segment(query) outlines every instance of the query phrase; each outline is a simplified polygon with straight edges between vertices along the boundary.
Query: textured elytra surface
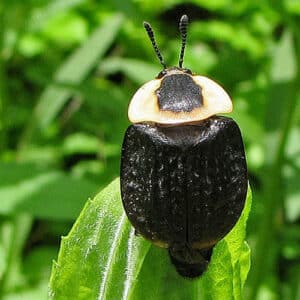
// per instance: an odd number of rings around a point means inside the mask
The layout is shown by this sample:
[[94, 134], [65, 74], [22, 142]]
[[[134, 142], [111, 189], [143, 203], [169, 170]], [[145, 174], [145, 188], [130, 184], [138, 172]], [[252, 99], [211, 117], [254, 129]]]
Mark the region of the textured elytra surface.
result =
[[129, 127], [125, 135], [122, 152], [121, 171], [121, 189], [123, 204], [129, 219], [138, 232], [148, 239], [155, 241], [162, 241], [169, 245], [184, 243], [199, 248], [214, 244], [228, 233], [236, 223], [243, 209], [247, 190], [247, 173], [244, 149], [240, 131], [237, 125], [232, 119], [223, 117], [213, 117], [198, 125], [189, 125], [173, 127], [161, 127], [144, 124], [136, 124]]
[[168, 75], [162, 78], [161, 86], [156, 92], [158, 98], [159, 108], [162, 110], [176, 112], [190, 112], [194, 109], [200, 107], [203, 103], [202, 95], [200, 86], [196, 84], [191, 76], [187, 74], [171, 74], [173, 75]]

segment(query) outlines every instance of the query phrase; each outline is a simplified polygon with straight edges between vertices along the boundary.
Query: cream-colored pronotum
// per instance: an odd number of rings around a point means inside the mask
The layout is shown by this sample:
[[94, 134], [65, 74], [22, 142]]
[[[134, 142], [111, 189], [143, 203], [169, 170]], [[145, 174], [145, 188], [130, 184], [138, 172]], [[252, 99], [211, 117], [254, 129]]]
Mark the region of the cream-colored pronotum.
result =
[[232, 102], [229, 96], [221, 86], [209, 78], [202, 76], [194, 76], [190, 75], [194, 81], [201, 89], [203, 100], [203, 105], [194, 109], [190, 112], [174, 112], [160, 109], [158, 98], [156, 92], [160, 87], [162, 79], [158, 79], [152, 80], [143, 85], [135, 94], [132, 99], [129, 106], [128, 113], [129, 120], [133, 123], [150, 122], [162, 124], [176, 124], [193, 123], [201, 121], [217, 114], [228, 113], [232, 111]]

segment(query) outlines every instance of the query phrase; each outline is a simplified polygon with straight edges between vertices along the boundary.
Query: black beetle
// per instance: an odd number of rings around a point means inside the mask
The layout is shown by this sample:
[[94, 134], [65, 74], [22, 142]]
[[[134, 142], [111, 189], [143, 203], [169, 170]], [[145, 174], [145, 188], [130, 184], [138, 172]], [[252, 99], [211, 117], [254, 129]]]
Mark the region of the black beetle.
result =
[[182, 15], [179, 25], [182, 39], [179, 67], [167, 68], [155, 42], [153, 31], [149, 23], [143, 22], [156, 53], [164, 69], [155, 79], [143, 85], [132, 98], [128, 112], [129, 119], [133, 124], [127, 129], [123, 143], [121, 159], [121, 196], [126, 213], [136, 232], [160, 247], [168, 248], [171, 260], [180, 275], [191, 278], [199, 276], [206, 270], [214, 245], [231, 230], [239, 218], [244, 206], [247, 190], [247, 169], [243, 142], [239, 128], [234, 120], [215, 114], [232, 112], [232, 103], [230, 98], [220, 85], [206, 77], [195, 75], [188, 69], [182, 67], [187, 32], [188, 16]]

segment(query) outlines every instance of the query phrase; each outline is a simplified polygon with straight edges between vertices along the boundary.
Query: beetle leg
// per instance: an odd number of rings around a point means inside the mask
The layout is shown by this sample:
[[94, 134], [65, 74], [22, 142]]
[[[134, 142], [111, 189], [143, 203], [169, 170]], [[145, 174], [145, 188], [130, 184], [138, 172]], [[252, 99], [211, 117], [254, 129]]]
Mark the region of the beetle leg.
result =
[[134, 230], [134, 235], [138, 237], [142, 235], [135, 229]]

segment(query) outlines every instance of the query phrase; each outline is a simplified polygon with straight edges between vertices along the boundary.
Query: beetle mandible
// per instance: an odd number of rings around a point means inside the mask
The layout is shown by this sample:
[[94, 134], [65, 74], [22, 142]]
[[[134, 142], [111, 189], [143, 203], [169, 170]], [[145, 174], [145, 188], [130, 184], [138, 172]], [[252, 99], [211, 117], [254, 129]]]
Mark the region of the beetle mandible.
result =
[[134, 95], [129, 105], [128, 116], [132, 124], [126, 131], [122, 147], [121, 162], [121, 193], [123, 205], [127, 215], [136, 232], [156, 245], [167, 249], [172, 262], [180, 275], [191, 278], [199, 276], [205, 271], [210, 260], [214, 245], [232, 229], [241, 215], [245, 202], [248, 182], [246, 161], [243, 142], [239, 128], [233, 119], [217, 115], [233, 111], [231, 99], [221, 86], [209, 78], [193, 74], [189, 69], [182, 67], [187, 35], [188, 16], [182, 15], [179, 24], [182, 42], [178, 67], [167, 68], [163, 58], [156, 44], [153, 31], [149, 23], [144, 22], [144, 26], [163, 69], [156, 78], [144, 84]]

